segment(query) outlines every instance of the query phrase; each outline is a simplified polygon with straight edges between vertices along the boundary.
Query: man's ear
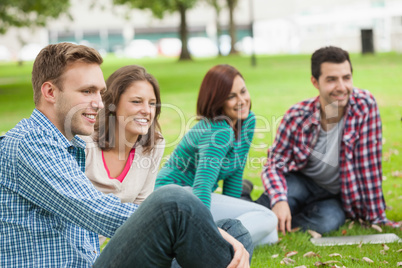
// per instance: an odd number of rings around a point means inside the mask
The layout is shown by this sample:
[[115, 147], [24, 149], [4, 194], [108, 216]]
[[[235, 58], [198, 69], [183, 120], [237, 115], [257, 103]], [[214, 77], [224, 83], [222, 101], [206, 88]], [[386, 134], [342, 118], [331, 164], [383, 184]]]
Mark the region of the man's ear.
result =
[[41, 91], [43, 98], [45, 102], [54, 103], [56, 102], [56, 99], [55, 94], [56, 88], [51, 82], [47, 81], [42, 84]]
[[318, 89], [319, 89], [319, 85], [317, 79], [313, 76], [311, 76], [311, 81], [314, 87]]

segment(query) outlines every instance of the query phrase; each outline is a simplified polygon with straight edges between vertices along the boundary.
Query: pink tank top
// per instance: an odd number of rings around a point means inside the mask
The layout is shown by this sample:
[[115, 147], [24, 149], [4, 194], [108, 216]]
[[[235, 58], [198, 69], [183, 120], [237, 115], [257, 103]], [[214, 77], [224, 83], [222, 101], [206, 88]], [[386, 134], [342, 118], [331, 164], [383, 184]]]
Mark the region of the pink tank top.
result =
[[135, 153], [135, 148], [132, 148], [129, 154], [128, 159], [125, 166], [123, 170], [119, 176], [115, 178], [110, 175], [110, 172], [106, 164], [106, 163], [103, 152], [102, 150], [102, 158], [104, 166], [109, 178], [112, 179], [116, 179], [122, 183], [125, 178], [125, 177], [130, 169], [131, 166], [134, 159]]

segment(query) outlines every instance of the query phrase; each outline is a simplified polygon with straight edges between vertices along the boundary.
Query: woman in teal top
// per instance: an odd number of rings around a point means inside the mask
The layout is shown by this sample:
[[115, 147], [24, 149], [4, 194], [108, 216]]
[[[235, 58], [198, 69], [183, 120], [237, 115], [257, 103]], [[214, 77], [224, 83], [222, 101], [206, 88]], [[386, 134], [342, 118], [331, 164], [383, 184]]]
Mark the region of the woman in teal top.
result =
[[157, 180], [157, 186], [169, 184], [177, 184], [183, 186], [193, 186], [193, 192], [206, 206], [210, 207], [211, 197], [211, 192], [215, 191], [218, 186], [218, 181], [223, 179], [223, 194], [234, 197], [239, 198], [242, 190], [242, 178], [243, 172], [254, 131], [255, 121], [254, 115], [251, 111], [247, 118], [243, 123], [240, 131], [239, 140], [236, 140], [233, 129], [226, 120], [216, 121], [211, 121], [205, 118], [196, 124], [184, 137], [158, 175]]
[[[206, 206], [210, 208], [215, 220], [226, 218], [238, 218], [249, 231], [255, 244], [263, 244], [277, 242], [276, 228], [277, 218], [270, 210], [260, 205], [239, 199], [242, 189], [242, 179], [243, 173], [254, 132], [255, 124], [255, 115], [250, 111], [251, 103], [250, 96], [242, 76], [234, 67], [227, 65], [217, 65], [209, 70], [205, 76], [200, 88], [197, 104], [197, 114], [200, 120], [183, 138], [157, 176], [156, 188], [169, 184], [174, 184], [191, 187], [192, 191]], [[222, 195], [213, 193], [218, 186], [219, 179], [223, 181]]]

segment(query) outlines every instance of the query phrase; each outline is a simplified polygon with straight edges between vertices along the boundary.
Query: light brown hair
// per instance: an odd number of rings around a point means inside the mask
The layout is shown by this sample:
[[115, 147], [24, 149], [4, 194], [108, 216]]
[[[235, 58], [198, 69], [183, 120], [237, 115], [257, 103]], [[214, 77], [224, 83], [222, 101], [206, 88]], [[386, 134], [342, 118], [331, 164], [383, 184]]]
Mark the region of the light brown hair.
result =
[[50, 81], [61, 90], [63, 90], [62, 86], [63, 82], [62, 76], [67, 66], [72, 63], [79, 61], [87, 63], [92, 63], [100, 65], [102, 64], [103, 60], [99, 53], [94, 49], [86, 46], [69, 43], [61, 43], [57, 44], [51, 44], [42, 49], [34, 61], [32, 73], [32, 81], [35, 107], [39, 105], [41, 94], [41, 88], [44, 82]]
[[99, 116], [95, 126], [94, 139], [102, 150], [107, 151], [114, 147], [115, 136], [115, 130], [114, 128], [116, 120], [115, 112], [121, 96], [132, 84], [138, 81], [147, 81], [152, 85], [156, 99], [156, 103], [155, 118], [146, 135], [140, 135], [137, 140], [143, 147], [145, 152], [150, 152], [154, 147], [157, 140], [162, 139], [161, 130], [158, 120], [161, 110], [161, 102], [159, 86], [157, 80], [142, 67], [135, 65], [129, 65], [121, 68], [114, 72], [106, 81], [107, 90], [102, 97], [104, 105], [104, 108], [99, 112]]

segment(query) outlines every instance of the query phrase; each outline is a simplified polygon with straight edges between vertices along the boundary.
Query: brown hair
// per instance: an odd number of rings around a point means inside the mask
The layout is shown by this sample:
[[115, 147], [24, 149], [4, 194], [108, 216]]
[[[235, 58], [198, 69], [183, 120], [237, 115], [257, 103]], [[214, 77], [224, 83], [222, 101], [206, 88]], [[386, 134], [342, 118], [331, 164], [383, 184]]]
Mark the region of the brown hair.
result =
[[81, 61], [87, 63], [92, 63], [100, 65], [102, 64], [103, 60], [99, 53], [95, 49], [81, 45], [78, 45], [70, 43], [60, 43], [58, 44], [51, 44], [42, 49], [34, 61], [32, 73], [32, 81], [35, 106], [38, 106], [40, 101], [42, 84], [49, 81], [56, 85], [61, 91], [63, 82], [62, 76], [65, 70], [68, 65], [77, 61]]
[[211, 120], [215, 120], [223, 115], [223, 106], [229, 95], [231, 91], [235, 77], [238, 76], [243, 77], [238, 70], [231, 66], [226, 64], [222, 65], [217, 65], [213, 67], [208, 71], [203, 80], [200, 89], [197, 102], [197, 113], [198, 117], [203, 117], [207, 118]]
[[157, 80], [142, 67], [135, 65], [129, 65], [121, 68], [114, 72], [106, 81], [107, 91], [104, 93], [103, 98], [104, 108], [99, 112], [99, 116], [95, 125], [94, 140], [99, 143], [99, 147], [103, 150], [107, 151], [114, 147], [114, 127], [116, 118], [114, 113], [119, 102], [121, 96], [126, 90], [130, 86], [135, 82], [140, 81], [147, 81], [152, 85], [156, 99], [156, 106], [155, 117], [152, 124], [149, 129], [147, 134], [143, 136], [139, 136], [138, 141], [144, 148], [144, 152], [150, 152], [154, 147], [157, 140], [162, 139], [161, 130], [158, 120], [161, 110], [161, 102], [159, 86]]
[[352, 64], [351, 63], [348, 52], [338, 47], [330, 46], [326, 47], [323, 47], [319, 49], [314, 52], [311, 58], [311, 68], [312, 76], [318, 81], [319, 77], [321, 74], [321, 64], [325, 62], [338, 63], [342, 63], [346, 61], [348, 61], [350, 65], [351, 69], [351, 72], [353, 72]]

